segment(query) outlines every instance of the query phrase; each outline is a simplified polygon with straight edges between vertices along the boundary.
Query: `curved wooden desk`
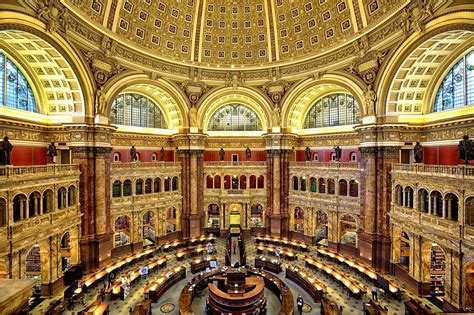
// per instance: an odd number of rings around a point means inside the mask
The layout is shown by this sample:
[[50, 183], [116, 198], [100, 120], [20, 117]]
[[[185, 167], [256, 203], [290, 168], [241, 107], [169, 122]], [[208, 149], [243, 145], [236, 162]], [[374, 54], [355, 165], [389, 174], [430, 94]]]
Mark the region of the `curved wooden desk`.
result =
[[[252, 275], [262, 277], [266, 287], [278, 297], [282, 305], [280, 310], [279, 315], [294, 315], [294, 300], [292, 292], [286, 284], [278, 277], [265, 271], [260, 271], [254, 268], [247, 269], [241, 268], [241, 270], [246, 270], [247, 275]], [[195, 276], [192, 280], [188, 282], [182, 290], [179, 300], [179, 309], [180, 315], [193, 315], [195, 314], [191, 306], [192, 302], [198, 291], [203, 289], [208, 286], [208, 282], [210, 278], [222, 275], [232, 268], [228, 268], [222, 267], [208, 273], [203, 272]]]

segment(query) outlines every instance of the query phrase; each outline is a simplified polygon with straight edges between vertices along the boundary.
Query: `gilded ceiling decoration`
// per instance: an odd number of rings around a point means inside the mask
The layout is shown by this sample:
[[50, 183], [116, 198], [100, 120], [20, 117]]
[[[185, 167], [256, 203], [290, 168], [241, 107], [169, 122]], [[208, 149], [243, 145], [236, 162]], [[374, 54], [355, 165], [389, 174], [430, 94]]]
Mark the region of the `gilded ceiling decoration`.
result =
[[357, 37], [366, 30], [374, 29], [391, 15], [401, 10], [410, 1], [386, 0], [238, 0], [83, 0], [66, 0], [67, 5], [76, 13], [112, 37], [117, 36], [131, 47], [149, 50], [150, 53], [163, 60], [215, 68], [260, 67], [275, 63], [292, 63], [300, 60], [313, 58], [318, 52], [324, 52]]

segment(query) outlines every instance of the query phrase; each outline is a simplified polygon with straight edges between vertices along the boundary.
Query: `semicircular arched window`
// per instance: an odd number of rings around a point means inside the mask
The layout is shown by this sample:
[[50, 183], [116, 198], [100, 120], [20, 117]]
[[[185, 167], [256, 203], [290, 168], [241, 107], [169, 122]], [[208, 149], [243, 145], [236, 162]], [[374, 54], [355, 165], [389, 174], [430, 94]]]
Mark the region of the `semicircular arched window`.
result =
[[250, 107], [240, 104], [230, 104], [222, 107], [216, 110], [212, 115], [209, 122], [208, 127], [208, 131], [259, 131], [264, 130], [260, 119], [256, 113]]
[[37, 112], [37, 108], [36, 103], [32, 89], [24, 75], [18, 67], [8, 58], [4, 54], [0, 53], [0, 105], [6, 106], [12, 108], [33, 112]]
[[167, 123], [164, 114], [155, 102], [146, 96], [136, 93], [122, 93], [116, 97], [112, 105], [110, 117], [112, 124], [132, 126], [138, 127], [157, 128], [167, 129]]
[[437, 92], [434, 107], [434, 112], [436, 112], [465, 106], [474, 104], [474, 51], [473, 51], [463, 56], [450, 70], [443, 80]]
[[359, 123], [360, 119], [360, 114], [358, 102], [356, 100], [352, 95], [345, 93], [334, 93], [325, 96], [317, 100], [315, 104], [310, 108], [305, 117], [303, 127], [304, 129], [343, 125], [350, 125]]

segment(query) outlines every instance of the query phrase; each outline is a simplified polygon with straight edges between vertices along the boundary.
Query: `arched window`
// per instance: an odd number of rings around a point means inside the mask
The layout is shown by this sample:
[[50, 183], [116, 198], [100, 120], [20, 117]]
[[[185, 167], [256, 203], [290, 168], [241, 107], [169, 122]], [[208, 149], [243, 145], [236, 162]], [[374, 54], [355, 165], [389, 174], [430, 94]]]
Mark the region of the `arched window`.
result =
[[259, 189], [263, 189], [265, 184], [264, 183], [264, 177], [265, 176], [261, 175], [258, 177], [257, 188]]
[[262, 205], [258, 204], [253, 204], [251, 207], [251, 227], [263, 227], [263, 209]]
[[117, 247], [129, 244], [130, 242], [130, 237], [131, 233], [130, 228], [130, 219], [128, 216], [124, 215], [117, 218], [114, 225], [114, 247]]
[[119, 125], [124, 125], [140, 127], [157, 128], [167, 129], [167, 123], [164, 114], [154, 101], [143, 95], [135, 93], [122, 93], [116, 97], [112, 105], [110, 117], [111, 123]]
[[67, 205], [67, 193], [66, 188], [62, 187], [58, 190], [58, 209], [61, 209], [66, 207]]
[[143, 194], [143, 181], [142, 179], [138, 179], [136, 182], [136, 186], [135, 189], [136, 187], [135, 193], [136, 195], [140, 195]]
[[44, 191], [43, 194], [43, 201], [42, 199], [43, 205], [43, 213], [48, 213], [52, 211], [53, 209], [53, 191], [48, 189], [49, 190]]
[[225, 175], [224, 178], [224, 189], [230, 189], [231, 187], [231, 177], [229, 175]]
[[424, 189], [420, 189], [419, 191], [418, 189], [418, 210], [425, 213], [428, 213], [429, 205], [429, 196], [428, 192]]
[[155, 178], [154, 183], [154, 193], [158, 193], [161, 192], [161, 178]]
[[297, 176], [293, 176], [293, 190], [297, 191], [299, 188], [298, 178]]
[[68, 189], [68, 206], [72, 206], [76, 204], [76, 187], [74, 186], [70, 186]]
[[414, 200], [413, 199], [414, 195], [414, 191], [413, 188], [412, 188], [408, 186], [408, 187], [405, 188], [404, 203], [405, 207], [412, 208], [413, 208], [413, 204]]
[[347, 181], [343, 179], [342, 179], [340, 180], [339, 181], [339, 195], [346, 196], [347, 196], [348, 187], [347, 185]]
[[2, 227], [6, 226], [7, 220], [7, 213], [6, 200], [1, 198], [0, 199], [0, 227]]
[[217, 174], [214, 178], [214, 188], [219, 189], [221, 188], [221, 177], [218, 175]]
[[431, 213], [432, 213], [438, 216], [442, 217], [443, 213], [442, 207], [443, 202], [443, 198], [441, 193], [437, 191], [432, 191], [430, 197], [431, 195]]
[[316, 153], [314, 153], [313, 158], [314, 161], [319, 161], [319, 155]]
[[149, 194], [152, 193], [152, 186], [153, 180], [151, 178], [147, 178], [149, 179], [146, 179], [145, 184], [145, 194]]
[[29, 196], [29, 203], [28, 212], [29, 218], [39, 215], [40, 209], [39, 210], [40, 206], [41, 196], [39, 192], [32, 192]]
[[6, 106], [12, 108], [33, 112], [37, 112], [37, 108], [34, 96], [31, 87], [23, 74], [13, 62], [2, 53], [0, 53], [0, 105]]
[[155, 153], [154, 152], [151, 156], [151, 161], [153, 162], [157, 161], [157, 154]]
[[216, 204], [210, 204], [208, 207], [208, 227], [220, 227], [219, 220], [220, 222], [220, 210], [218, 205]]
[[303, 128], [313, 128], [333, 126], [344, 125], [350, 125], [358, 123], [360, 119], [359, 105], [352, 95], [345, 93], [334, 93], [325, 96], [317, 100], [315, 104], [308, 111], [305, 118]]
[[213, 189], [213, 177], [212, 175], [208, 175], [206, 178], [206, 188], [209, 189]]
[[434, 111], [436, 112], [449, 109], [461, 107], [474, 104], [474, 51], [471, 52], [462, 57], [451, 69], [445, 77], [440, 85], [435, 98]]
[[123, 186], [123, 196], [131, 196], [132, 194], [131, 187], [132, 185], [131, 180], [125, 180]]
[[318, 181], [319, 193], [325, 193], [326, 191], [326, 184], [324, 179], [323, 178], [319, 178]]
[[21, 194], [14, 196], [13, 203], [13, 216], [14, 222], [21, 220], [25, 218], [26, 218], [27, 204], [27, 199], [25, 195]]
[[355, 218], [348, 214], [346, 214], [341, 217], [340, 222], [340, 229], [341, 241], [340, 239], [341, 244], [348, 244], [354, 246], [358, 245], [357, 244], [357, 224]]
[[169, 177], [165, 177], [164, 184], [164, 191], [166, 192], [170, 191], [171, 187], [171, 178]]
[[350, 161], [354, 161], [353, 162], [357, 161], [357, 156], [356, 152], [351, 152], [350, 155]]
[[257, 179], [255, 175], [251, 175], [250, 178], [250, 188], [252, 189], [256, 189], [257, 187]]
[[113, 161], [116, 162], [120, 162], [121, 160], [121, 156], [119, 152], [115, 152], [113, 155]]
[[349, 183], [349, 195], [352, 197], [358, 197], [358, 192], [359, 194], [358, 187], [358, 182], [354, 180], [351, 180]]
[[177, 191], [178, 189], [178, 176], [177, 178], [176, 176], [172, 178], [172, 191]]
[[222, 107], [216, 110], [212, 115], [209, 122], [208, 130], [213, 131], [261, 131], [263, 127], [259, 117], [250, 107], [240, 104], [230, 104]]
[[241, 175], [240, 178], [240, 189], [246, 189], [247, 183], [247, 179], [245, 175]]
[[306, 191], [306, 178], [303, 176], [301, 179], [300, 184], [301, 182], [300, 189], [302, 191]]
[[395, 188], [395, 204], [400, 206], [403, 205], [403, 190], [402, 186], [398, 185]]
[[315, 178], [313, 177], [311, 177], [310, 180], [310, 188], [311, 192], [317, 192], [317, 183]]
[[455, 194], [449, 193], [445, 196], [445, 206], [446, 218], [449, 219], [456, 221], [458, 220], [459, 204], [459, 200], [458, 198]]
[[329, 180], [328, 178], [328, 194], [335, 194], [335, 183], [334, 179], [330, 178]]
[[121, 182], [119, 180], [115, 180], [112, 187], [112, 197], [121, 197]]
[[470, 197], [466, 199], [465, 204], [466, 221], [466, 225], [467, 224], [471, 226], [474, 226], [474, 197]]

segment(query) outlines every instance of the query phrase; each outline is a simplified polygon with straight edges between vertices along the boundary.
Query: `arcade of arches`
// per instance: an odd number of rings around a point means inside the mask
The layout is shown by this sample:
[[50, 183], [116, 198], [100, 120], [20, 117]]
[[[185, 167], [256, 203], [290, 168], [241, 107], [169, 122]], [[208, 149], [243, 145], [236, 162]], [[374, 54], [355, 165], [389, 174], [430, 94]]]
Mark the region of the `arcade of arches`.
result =
[[[236, 227], [247, 242], [263, 235], [306, 243], [310, 252], [297, 252], [297, 264], [304, 266], [304, 255], [316, 257], [320, 248], [351, 258], [399, 285], [402, 299], [418, 299], [440, 311], [474, 311], [474, 168], [463, 158], [474, 158], [474, 143], [466, 154], [460, 143], [464, 135], [474, 136], [474, 5], [469, 1], [410, 0], [398, 1], [372, 0], [311, 1], [137, 0], [41, 0], [0, 2], [0, 135], [3, 140], [0, 152], [0, 165], [0, 279], [34, 279], [33, 295], [52, 298], [74, 283], [69, 280], [79, 268], [83, 277], [122, 258], [170, 243], [213, 234], [224, 246]], [[248, 265], [253, 265], [252, 249], [244, 246]], [[364, 279], [360, 281], [370, 291], [372, 284]], [[216, 251], [222, 261], [226, 253]]]

